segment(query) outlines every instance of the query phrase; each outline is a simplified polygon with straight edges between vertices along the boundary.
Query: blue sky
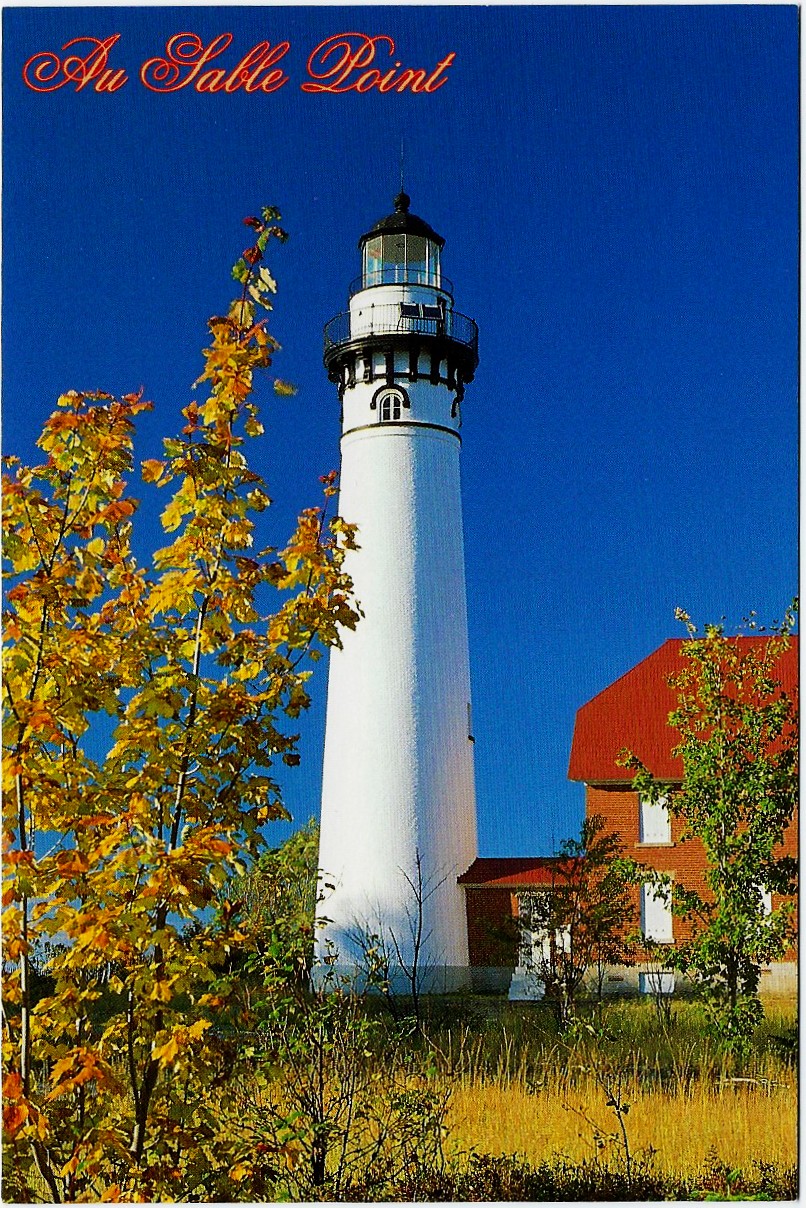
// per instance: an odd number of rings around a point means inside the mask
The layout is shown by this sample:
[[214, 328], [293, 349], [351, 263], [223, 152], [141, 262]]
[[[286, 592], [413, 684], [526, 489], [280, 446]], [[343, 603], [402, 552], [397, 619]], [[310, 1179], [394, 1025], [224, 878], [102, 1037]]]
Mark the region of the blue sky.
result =
[[[300, 387], [295, 399], [277, 400], [264, 388], [267, 435], [256, 462], [277, 501], [266, 517], [265, 543], [282, 543], [298, 510], [316, 500], [319, 475], [338, 465], [338, 402], [321, 364], [321, 326], [342, 308], [359, 264], [356, 241], [390, 206], [398, 185], [401, 136], [412, 207], [445, 237], [444, 269], [456, 285], [456, 307], [479, 322], [481, 363], [464, 408], [463, 483], [481, 855], [541, 854], [579, 826], [583, 789], [565, 780], [575, 709], [672, 635], [677, 604], [700, 620], [780, 617], [797, 587], [798, 16], [796, 6], [627, 7], [5, 8], [4, 13], [4, 445], [27, 459], [58, 394], [69, 388], [126, 392], [143, 385], [156, 410], [141, 423], [140, 458], [158, 456], [198, 373], [206, 319], [230, 300], [229, 268], [247, 241], [240, 220], [268, 202], [280, 207], [292, 239], [271, 261], [280, 286], [274, 329], [283, 346], [274, 368]], [[286, 86], [271, 94], [153, 93], [138, 82], [138, 67], [184, 30], [206, 41], [230, 31], [234, 43], [217, 61], [229, 68], [258, 41], [289, 41]], [[324, 38], [349, 30], [394, 37], [397, 62], [429, 69], [455, 51], [444, 86], [431, 95], [303, 93], [307, 56]], [[131, 80], [112, 96], [64, 89], [37, 95], [21, 80], [24, 62], [75, 37], [121, 35], [111, 59]], [[303, 764], [286, 777], [288, 805], [300, 823], [318, 810], [325, 688], [323, 667], [303, 736]], [[140, 487], [143, 552], [156, 542], [161, 495]]]

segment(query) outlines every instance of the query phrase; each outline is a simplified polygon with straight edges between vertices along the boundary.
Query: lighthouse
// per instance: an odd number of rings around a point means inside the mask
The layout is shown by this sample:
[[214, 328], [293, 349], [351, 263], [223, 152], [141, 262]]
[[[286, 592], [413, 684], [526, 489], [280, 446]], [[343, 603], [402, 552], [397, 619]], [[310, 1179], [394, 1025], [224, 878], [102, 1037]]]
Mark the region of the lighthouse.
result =
[[357, 546], [345, 562], [363, 615], [355, 631], [343, 634], [343, 648], [330, 652], [319, 865], [326, 891], [319, 907], [318, 954], [349, 974], [361, 970], [361, 950], [371, 935], [379, 937], [390, 962], [390, 979], [405, 991], [416, 961], [419, 989], [438, 992], [467, 984], [469, 976], [464, 893], [456, 881], [477, 856], [472, 719], [460, 483], [463, 397], [479, 360], [476, 322], [455, 310], [452, 284], [442, 272], [443, 238], [410, 210], [410, 198], [402, 191], [394, 200], [394, 211], [359, 238], [362, 274], [351, 286], [348, 308], [325, 325], [324, 365], [339, 394], [342, 433], [339, 515], [357, 527]]

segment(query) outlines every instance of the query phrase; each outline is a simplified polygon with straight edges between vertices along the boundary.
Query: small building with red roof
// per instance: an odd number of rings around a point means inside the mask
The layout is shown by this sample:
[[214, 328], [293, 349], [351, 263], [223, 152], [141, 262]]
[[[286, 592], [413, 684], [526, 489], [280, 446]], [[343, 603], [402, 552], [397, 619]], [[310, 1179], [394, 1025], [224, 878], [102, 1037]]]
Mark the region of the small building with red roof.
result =
[[469, 956], [474, 989], [506, 992], [517, 961], [519, 940], [519, 895], [543, 887], [551, 887], [554, 857], [517, 857], [513, 858], [477, 858], [466, 872], [457, 879], [465, 890]]

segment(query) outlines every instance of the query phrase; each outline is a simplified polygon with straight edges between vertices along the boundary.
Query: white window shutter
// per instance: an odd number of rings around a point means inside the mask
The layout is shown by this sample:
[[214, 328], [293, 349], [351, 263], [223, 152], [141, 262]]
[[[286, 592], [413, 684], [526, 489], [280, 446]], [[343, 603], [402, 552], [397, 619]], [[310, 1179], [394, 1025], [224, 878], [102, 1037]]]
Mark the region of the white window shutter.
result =
[[641, 901], [641, 927], [644, 938], [661, 942], [673, 942], [673, 920], [671, 906], [660, 893], [655, 890], [651, 883], [647, 883], [642, 886]]
[[639, 807], [639, 815], [640, 823], [639, 830], [641, 843], [652, 844], [671, 843], [671, 821], [667, 806], [667, 797], [662, 797], [656, 801], [640, 800]]

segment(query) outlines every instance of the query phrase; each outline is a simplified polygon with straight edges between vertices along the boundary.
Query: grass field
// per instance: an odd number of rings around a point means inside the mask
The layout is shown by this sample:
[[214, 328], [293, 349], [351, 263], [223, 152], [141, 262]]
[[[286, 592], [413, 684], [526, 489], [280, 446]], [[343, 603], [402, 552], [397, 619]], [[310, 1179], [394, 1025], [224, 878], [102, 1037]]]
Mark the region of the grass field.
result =
[[[740, 1069], [719, 1054], [707, 1032], [702, 1004], [676, 1000], [669, 1018], [659, 1017], [651, 1001], [633, 1000], [580, 1008], [593, 1029], [560, 1034], [546, 1004], [508, 1004], [499, 1000], [445, 998], [427, 1003], [425, 1020], [392, 1022], [379, 1001], [349, 1000], [329, 1014], [329, 1028], [306, 1034], [314, 1046], [291, 1050], [281, 1065], [252, 1050], [234, 1061], [231, 1084], [225, 1078], [209, 1128], [209, 1165], [187, 1173], [194, 1200], [260, 1202], [283, 1199], [555, 1201], [758, 1198], [787, 1200], [797, 1197], [797, 1004], [769, 1001], [749, 1059]], [[16, 1201], [49, 1198], [34, 1169]], [[15, 1201], [13, 1168], [5, 1167], [7, 1199]]]
[[607, 1093], [595, 1075], [612, 1085], [621, 1073], [621, 1095], [630, 1108], [623, 1119], [632, 1156], [652, 1156], [662, 1170], [689, 1175], [713, 1158], [744, 1170], [760, 1160], [784, 1167], [798, 1162], [798, 1092], [796, 1062], [792, 1047], [797, 1019], [795, 1002], [770, 1001], [751, 1062], [738, 1073], [718, 1057], [704, 1034], [701, 1009], [695, 1004], [677, 1003], [669, 1030], [660, 1029], [649, 1002], [620, 1003], [609, 1010], [613, 1037], [606, 1052], [569, 1050], [553, 1035], [545, 1022], [521, 1009], [489, 1021], [452, 1061], [455, 1072], [448, 1123], [453, 1144], [461, 1149], [492, 1154], [520, 1153], [532, 1164], [562, 1155], [575, 1162], [593, 1157], [623, 1159], [623, 1139], [615, 1113], [607, 1105]]
[[[626, 1124], [631, 1152], [639, 1157], [654, 1151], [659, 1167], [683, 1175], [700, 1168], [712, 1156], [732, 1167], [748, 1168], [758, 1159], [786, 1167], [797, 1162], [797, 1097], [795, 1085], [782, 1084], [769, 1088], [741, 1085], [724, 1089], [698, 1086], [689, 1092], [647, 1092], [634, 1085], [625, 1088], [630, 1111]], [[504, 1087], [492, 1084], [463, 1086], [454, 1091], [448, 1122], [455, 1145], [491, 1154], [518, 1152], [533, 1164], [561, 1154], [576, 1162], [603, 1153], [596, 1145], [595, 1134], [614, 1137], [603, 1146], [617, 1157], [620, 1151], [615, 1115], [605, 1106], [605, 1096], [593, 1081], [570, 1089], [552, 1081], [532, 1093], [516, 1082]]]

